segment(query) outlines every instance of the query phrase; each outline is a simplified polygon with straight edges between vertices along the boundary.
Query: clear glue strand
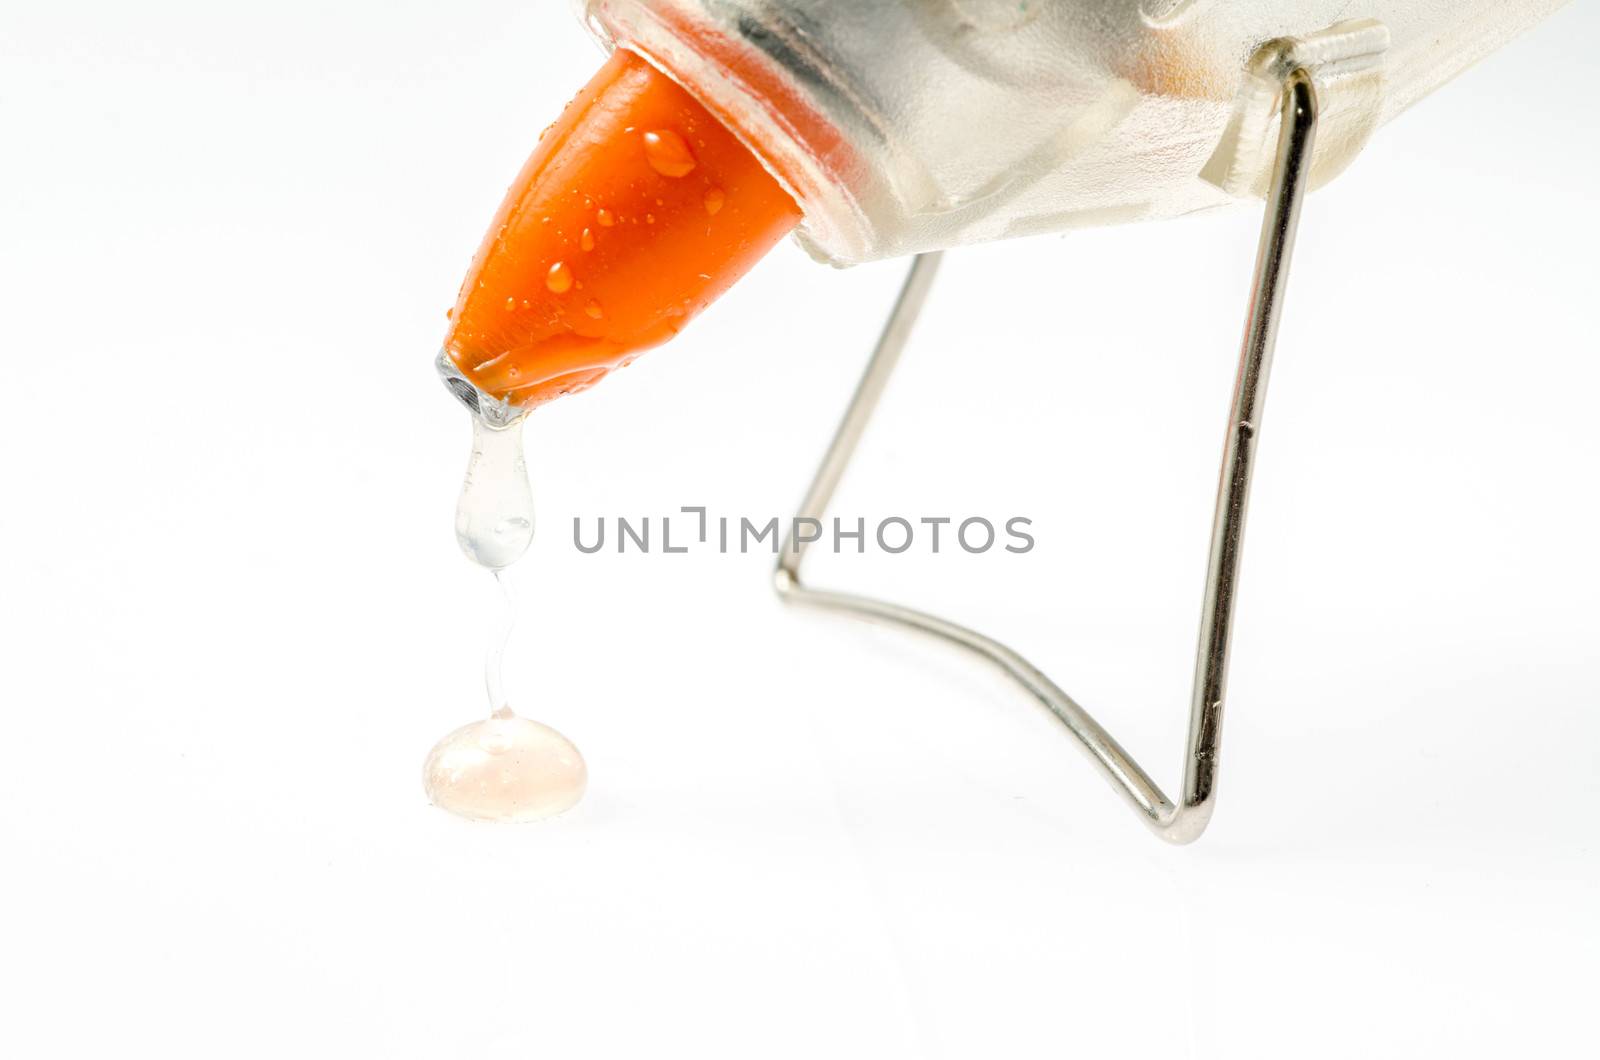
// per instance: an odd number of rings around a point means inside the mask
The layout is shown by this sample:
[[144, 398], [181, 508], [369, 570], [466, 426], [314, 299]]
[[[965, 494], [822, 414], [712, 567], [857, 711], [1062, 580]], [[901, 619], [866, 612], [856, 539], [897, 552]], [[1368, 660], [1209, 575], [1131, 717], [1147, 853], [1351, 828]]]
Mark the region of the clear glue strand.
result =
[[522, 445], [522, 420], [497, 429], [477, 415], [473, 416], [473, 448], [456, 512], [455, 527], [458, 545], [471, 561], [496, 572], [516, 562], [530, 546], [534, 530], [532, 490], [528, 479]]
[[483, 676], [492, 714], [450, 732], [435, 745], [424, 764], [424, 785], [431, 802], [452, 813], [475, 820], [535, 821], [564, 812], [580, 801], [587, 785], [587, 769], [579, 750], [555, 729], [515, 714], [504, 691], [503, 660], [516, 620], [515, 600], [505, 569], [527, 552], [533, 533], [533, 501], [522, 451], [520, 421], [498, 429], [474, 415], [472, 453], [456, 513], [456, 538], [467, 558], [493, 572], [503, 601], [500, 622], [491, 632]]
[[501, 618], [497, 629], [491, 636], [485, 663], [485, 685], [492, 717], [508, 717], [512, 712], [503, 686], [503, 658], [516, 622], [517, 612], [516, 602], [506, 572], [502, 569], [494, 569], [493, 574], [503, 602]]

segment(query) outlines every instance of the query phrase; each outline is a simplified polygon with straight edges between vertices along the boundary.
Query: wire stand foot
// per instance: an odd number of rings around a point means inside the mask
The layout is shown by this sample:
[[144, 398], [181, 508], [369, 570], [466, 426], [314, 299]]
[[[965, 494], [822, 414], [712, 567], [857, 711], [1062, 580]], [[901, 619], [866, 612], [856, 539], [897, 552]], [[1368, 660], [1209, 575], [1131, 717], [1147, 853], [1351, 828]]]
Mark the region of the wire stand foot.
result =
[[[776, 591], [787, 601], [827, 608], [901, 626], [936, 637], [987, 660], [1015, 680], [1067, 727], [1111, 784], [1159, 837], [1176, 844], [1191, 843], [1205, 831], [1214, 808], [1229, 650], [1253, 461], [1297, 224], [1305, 190], [1316, 125], [1316, 98], [1311, 76], [1301, 67], [1285, 75], [1281, 103], [1281, 125], [1256, 261], [1244, 337], [1231, 404], [1212, 531], [1180, 800], [1175, 803], [1084, 708], [1027, 660], [1003, 644], [956, 623], [894, 603], [806, 586], [799, 575], [809, 542], [785, 540], [775, 574]], [[874, 411], [929, 292], [942, 255], [937, 252], [916, 256], [856, 391], [797, 514], [802, 519], [821, 520]]]

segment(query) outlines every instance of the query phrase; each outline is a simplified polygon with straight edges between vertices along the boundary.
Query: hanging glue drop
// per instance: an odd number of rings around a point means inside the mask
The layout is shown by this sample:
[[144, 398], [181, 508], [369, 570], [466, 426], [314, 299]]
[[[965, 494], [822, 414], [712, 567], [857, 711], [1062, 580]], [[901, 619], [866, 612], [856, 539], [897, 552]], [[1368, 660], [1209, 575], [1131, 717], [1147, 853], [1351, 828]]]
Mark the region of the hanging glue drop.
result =
[[431, 803], [467, 819], [533, 822], [572, 808], [584, 796], [588, 771], [579, 750], [555, 729], [513, 713], [503, 691], [502, 660], [515, 619], [515, 606], [505, 570], [522, 556], [533, 539], [533, 503], [522, 450], [522, 419], [498, 428], [476, 413], [473, 417], [473, 449], [456, 514], [457, 541], [467, 558], [492, 571], [503, 599], [503, 616], [491, 640], [485, 663], [485, 683], [491, 714], [449, 733], [430, 751], [424, 766], [424, 786]]

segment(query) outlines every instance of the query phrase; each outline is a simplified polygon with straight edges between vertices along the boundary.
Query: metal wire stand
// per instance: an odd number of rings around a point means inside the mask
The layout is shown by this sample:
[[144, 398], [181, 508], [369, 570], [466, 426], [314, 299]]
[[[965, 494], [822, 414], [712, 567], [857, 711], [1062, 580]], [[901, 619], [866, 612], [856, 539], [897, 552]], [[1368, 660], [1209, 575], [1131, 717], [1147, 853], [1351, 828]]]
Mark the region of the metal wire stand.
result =
[[[1158, 836], [1176, 844], [1192, 842], [1205, 831], [1214, 807], [1229, 648], [1253, 461], [1292, 250], [1314, 141], [1317, 103], [1311, 77], [1303, 67], [1285, 75], [1280, 106], [1281, 126], [1255, 266], [1244, 338], [1230, 410], [1211, 539], [1180, 801], [1175, 804], [1087, 711], [1033, 665], [1005, 645], [953, 622], [890, 602], [806, 586], [799, 575], [809, 542], [786, 540], [774, 575], [778, 593], [787, 601], [841, 611], [932, 635], [987, 660], [1015, 680], [1066, 726], [1107, 779]], [[821, 519], [875, 409], [928, 294], [940, 260], [939, 252], [916, 257], [857, 389], [800, 507], [799, 518]]]

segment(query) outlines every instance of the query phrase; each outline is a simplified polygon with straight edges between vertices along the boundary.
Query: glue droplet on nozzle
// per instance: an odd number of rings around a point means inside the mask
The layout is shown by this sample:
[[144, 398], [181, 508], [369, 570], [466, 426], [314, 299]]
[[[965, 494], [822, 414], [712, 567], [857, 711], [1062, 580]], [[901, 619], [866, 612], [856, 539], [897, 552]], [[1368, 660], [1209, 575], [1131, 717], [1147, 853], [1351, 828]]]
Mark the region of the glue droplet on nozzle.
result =
[[644, 151], [648, 162], [652, 169], [664, 176], [671, 178], [682, 178], [695, 169], [696, 161], [682, 137], [674, 131], [662, 129], [649, 131], [643, 134]]

